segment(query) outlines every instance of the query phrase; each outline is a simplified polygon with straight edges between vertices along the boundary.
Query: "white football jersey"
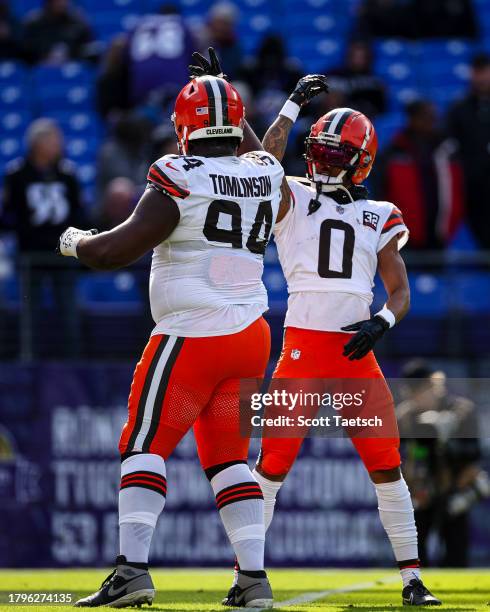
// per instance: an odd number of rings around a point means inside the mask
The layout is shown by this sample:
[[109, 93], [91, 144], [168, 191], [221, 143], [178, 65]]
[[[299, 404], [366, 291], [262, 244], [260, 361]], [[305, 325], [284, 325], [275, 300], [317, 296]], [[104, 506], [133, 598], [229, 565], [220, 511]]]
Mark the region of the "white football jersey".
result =
[[148, 175], [148, 187], [157, 189], [168, 195], [177, 203], [180, 213], [180, 221], [170, 237], [154, 249], [150, 278], [150, 300], [152, 315], [156, 323], [154, 332], [187, 337], [214, 336], [235, 333], [244, 329], [268, 309], [267, 294], [262, 281], [264, 252], [276, 219], [281, 198], [280, 187], [284, 173], [281, 165], [273, 156], [263, 151], [257, 151], [240, 156], [206, 157], [166, 155], [155, 162], [150, 168]]
[[377, 253], [395, 236], [399, 236], [399, 249], [405, 244], [408, 238], [408, 232], [399, 210], [391, 203], [362, 199], [343, 205], [324, 194], [320, 195], [321, 207], [308, 216], [308, 203], [316, 197], [316, 188], [306, 179], [287, 179], [292, 195], [291, 207], [286, 216], [275, 225], [274, 232], [280, 262], [287, 281], [289, 295], [285, 326], [326, 331], [340, 331], [341, 327], [370, 317], [369, 309], [373, 298], [372, 289], [377, 268]]

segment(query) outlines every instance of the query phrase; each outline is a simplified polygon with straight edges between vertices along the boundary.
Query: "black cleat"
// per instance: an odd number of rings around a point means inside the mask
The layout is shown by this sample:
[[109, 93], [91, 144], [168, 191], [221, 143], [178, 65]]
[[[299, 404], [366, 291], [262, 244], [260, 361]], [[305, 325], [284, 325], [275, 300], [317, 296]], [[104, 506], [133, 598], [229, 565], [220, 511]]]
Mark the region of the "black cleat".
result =
[[233, 581], [231, 586], [226, 597], [221, 601], [222, 605], [227, 606], [233, 606], [234, 604], [229, 602], [233, 602], [233, 597], [234, 587], [236, 586], [238, 579], [238, 573], [240, 569], [237, 558], [235, 556], [234, 568], [234, 572]]
[[403, 588], [402, 597], [403, 605], [412, 606], [438, 606], [442, 604], [440, 600], [433, 596], [420, 579], [415, 578], [410, 581], [408, 585]]
[[155, 595], [155, 590], [150, 576], [148, 570], [135, 567], [128, 565], [124, 556], [119, 556], [116, 560], [116, 568], [104, 581], [98, 591], [76, 602], [74, 607], [128, 607], [135, 606], [140, 607], [145, 603], [151, 605]]
[[236, 585], [237, 584], [233, 583], [229, 590], [227, 594], [222, 600], [222, 602], [221, 602], [223, 606], [228, 606], [233, 607], [234, 605], [234, 594]]
[[246, 575], [238, 570], [237, 580], [231, 588], [226, 598], [223, 598], [222, 605], [234, 607], [258, 608], [265, 609], [272, 608], [273, 602], [273, 597], [271, 588], [267, 577], [259, 578], [254, 578]]

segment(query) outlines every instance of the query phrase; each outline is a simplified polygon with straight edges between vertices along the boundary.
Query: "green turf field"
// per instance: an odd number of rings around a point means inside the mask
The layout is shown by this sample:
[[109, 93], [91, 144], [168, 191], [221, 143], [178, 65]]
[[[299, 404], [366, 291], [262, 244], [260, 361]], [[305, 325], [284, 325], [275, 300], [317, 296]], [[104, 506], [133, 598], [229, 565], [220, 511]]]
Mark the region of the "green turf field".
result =
[[[285, 602], [276, 608], [293, 612], [317, 611], [340, 612], [353, 612], [357, 609], [364, 611], [401, 610], [400, 584], [396, 570], [273, 570], [269, 572], [276, 603]], [[170, 611], [174, 612], [228, 610], [217, 604], [227, 590], [232, 575], [229, 570], [154, 570], [152, 574], [157, 590], [156, 600], [151, 608], [143, 607], [153, 611]], [[443, 600], [443, 610], [466, 611], [483, 610], [490, 612], [490, 570], [452, 570], [448, 571], [426, 570], [424, 574], [425, 582], [433, 592]], [[54, 591], [85, 594], [96, 589], [108, 572], [100, 570], [45, 570], [39, 571], [20, 570], [16, 571], [0, 571], [0, 595], [5, 602], [6, 593]], [[71, 606], [26, 606], [1, 604], [0, 611], [27, 610], [71, 610]], [[302, 598], [303, 603], [298, 603], [298, 598]]]

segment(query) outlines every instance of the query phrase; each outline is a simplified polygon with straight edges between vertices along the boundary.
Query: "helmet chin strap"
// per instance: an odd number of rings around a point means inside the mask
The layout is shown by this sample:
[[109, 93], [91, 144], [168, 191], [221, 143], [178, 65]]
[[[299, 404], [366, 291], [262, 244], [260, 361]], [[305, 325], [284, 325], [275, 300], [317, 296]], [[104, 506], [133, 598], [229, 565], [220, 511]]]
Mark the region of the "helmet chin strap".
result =
[[349, 190], [342, 184], [335, 184], [331, 185], [325, 184], [320, 184], [320, 190], [322, 193], [326, 193], [335, 191], [340, 190], [344, 191], [348, 196], [351, 202], [355, 202]]
[[308, 215], [310, 215], [317, 211], [321, 207], [320, 196], [322, 193], [326, 194], [341, 190], [346, 193], [351, 203], [355, 202], [348, 188], [343, 183], [343, 179], [346, 174], [345, 170], [341, 171], [336, 177], [329, 176], [316, 173], [315, 168], [313, 163], [313, 177], [312, 179], [316, 187], [316, 197], [309, 202], [308, 209]]
[[308, 205], [308, 212], [307, 214], [308, 216], [316, 212], [321, 206], [320, 197], [322, 190], [322, 185], [319, 181], [315, 183], [316, 187], [316, 197], [311, 199]]

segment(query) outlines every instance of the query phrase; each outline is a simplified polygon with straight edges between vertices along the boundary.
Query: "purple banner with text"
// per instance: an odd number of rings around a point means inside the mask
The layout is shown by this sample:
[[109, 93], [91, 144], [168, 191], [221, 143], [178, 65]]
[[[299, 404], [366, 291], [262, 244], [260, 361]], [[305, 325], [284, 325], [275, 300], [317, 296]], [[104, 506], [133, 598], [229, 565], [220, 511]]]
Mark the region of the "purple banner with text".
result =
[[[60, 364], [27, 365], [0, 364], [0, 567], [59, 567], [112, 565], [118, 550], [117, 500], [120, 476], [117, 443], [126, 415], [126, 404], [133, 367], [123, 364], [68, 365]], [[300, 456], [280, 493], [275, 517], [267, 537], [267, 564], [279, 566], [376, 566], [393, 564], [392, 553], [379, 521], [374, 489], [348, 438], [317, 438], [305, 439]], [[152, 545], [151, 558], [152, 564], [166, 566], [233, 566], [233, 555], [221, 525], [209, 484], [198, 462], [191, 432], [184, 439], [168, 462], [168, 494], [166, 507], [159, 521]], [[471, 562], [478, 565], [490, 564], [490, 525], [485, 517], [490, 508], [488, 500], [473, 504], [471, 512]], [[252, 439], [250, 455], [252, 465], [259, 451], [260, 439]], [[431, 545], [435, 555], [440, 544], [436, 535]], [[489, 449], [483, 444], [482, 466]]]

